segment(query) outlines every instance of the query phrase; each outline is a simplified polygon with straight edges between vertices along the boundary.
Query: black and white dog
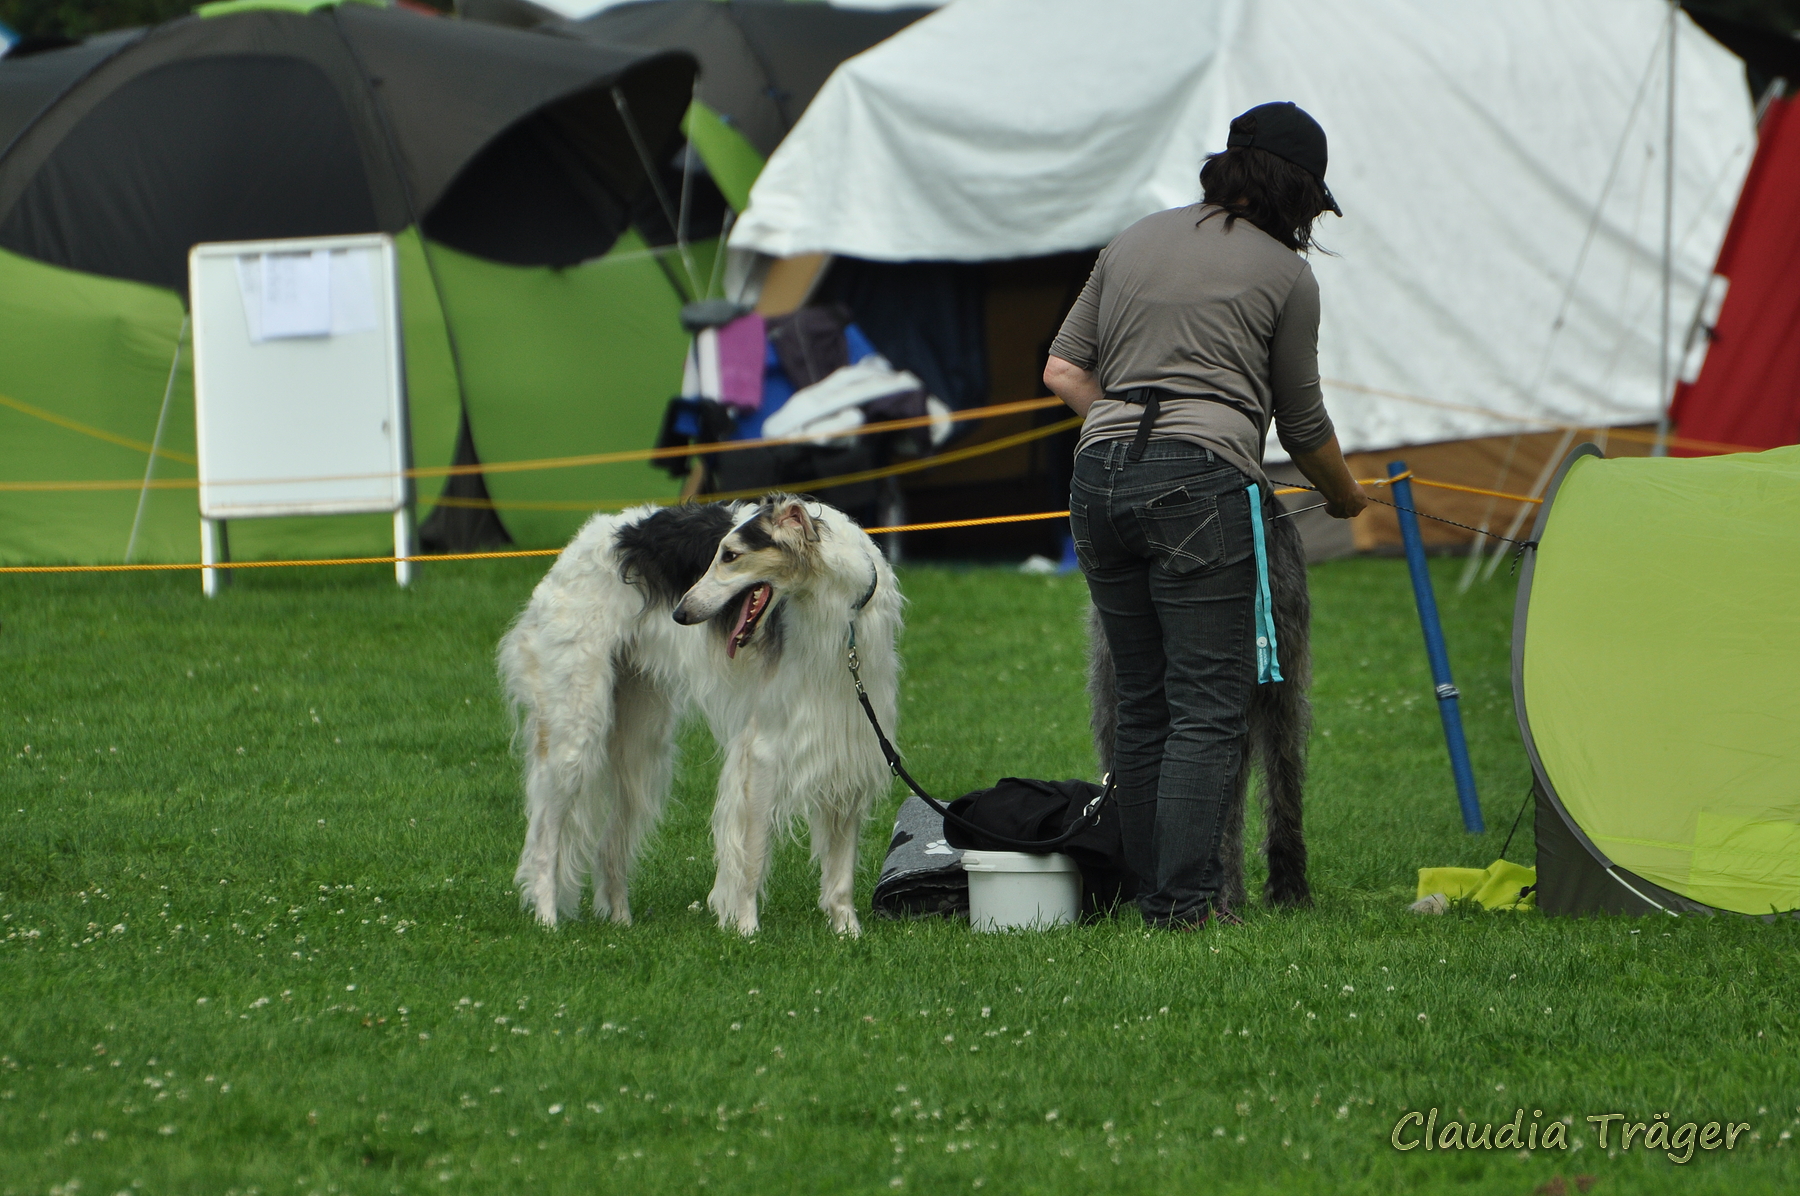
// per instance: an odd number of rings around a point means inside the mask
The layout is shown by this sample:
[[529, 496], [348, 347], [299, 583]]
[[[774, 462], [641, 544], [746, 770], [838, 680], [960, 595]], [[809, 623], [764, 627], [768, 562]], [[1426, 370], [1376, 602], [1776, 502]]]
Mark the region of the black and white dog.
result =
[[873, 802], [891, 788], [890, 773], [857, 700], [846, 665], [847, 629], [854, 614], [863, 681], [885, 727], [896, 725], [902, 597], [889, 564], [857, 524], [834, 508], [781, 494], [759, 502], [640, 508], [591, 518], [558, 558], [499, 647], [499, 671], [521, 719], [528, 831], [515, 881], [526, 904], [546, 926], [578, 913], [584, 880], [591, 878], [595, 914], [629, 923], [628, 881], [634, 857], [661, 814], [673, 775], [675, 730], [690, 707], [703, 715], [724, 754], [712, 821], [717, 869], [709, 904], [722, 926], [754, 934], [775, 831], [804, 815], [810, 824], [812, 852], [821, 869], [820, 905], [838, 933], [860, 933], [851, 895], [859, 832]]
[[[1311, 904], [1302, 816], [1307, 744], [1311, 726], [1310, 604], [1304, 546], [1291, 518], [1276, 518], [1265, 521], [1270, 588], [1282, 682], [1256, 686], [1249, 714], [1248, 739], [1220, 844], [1224, 878], [1219, 898], [1228, 909], [1240, 906], [1245, 898], [1243, 833], [1246, 795], [1252, 763], [1260, 765], [1265, 831], [1263, 846], [1268, 868], [1264, 899], [1277, 907], [1297, 907]], [[1103, 771], [1111, 769], [1117, 725], [1116, 679], [1112, 654], [1097, 612], [1090, 608], [1088, 621], [1091, 724], [1095, 746]]]

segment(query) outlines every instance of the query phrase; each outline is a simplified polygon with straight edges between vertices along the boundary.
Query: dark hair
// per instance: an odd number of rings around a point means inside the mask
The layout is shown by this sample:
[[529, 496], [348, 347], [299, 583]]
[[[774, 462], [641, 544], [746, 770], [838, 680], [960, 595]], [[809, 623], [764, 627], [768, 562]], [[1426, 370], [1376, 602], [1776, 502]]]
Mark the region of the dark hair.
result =
[[[1204, 202], [1225, 209], [1227, 230], [1240, 216], [1291, 250], [1305, 252], [1316, 247], [1312, 237], [1312, 224], [1327, 208], [1324, 188], [1309, 171], [1261, 148], [1239, 147], [1208, 155], [1200, 172]], [[1232, 121], [1231, 132], [1255, 133], [1255, 118], [1245, 116]]]

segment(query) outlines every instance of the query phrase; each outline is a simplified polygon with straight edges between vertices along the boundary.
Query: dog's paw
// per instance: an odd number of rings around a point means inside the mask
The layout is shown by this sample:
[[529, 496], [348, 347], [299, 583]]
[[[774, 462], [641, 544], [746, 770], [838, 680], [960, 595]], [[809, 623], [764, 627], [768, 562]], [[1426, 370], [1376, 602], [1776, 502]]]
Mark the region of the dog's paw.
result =
[[849, 910], [832, 911], [831, 919], [832, 929], [836, 934], [853, 938], [860, 937], [861, 932], [860, 923], [854, 912]]
[[1313, 904], [1310, 888], [1304, 877], [1276, 879], [1272, 877], [1264, 886], [1264, 901], [1275, 908], [1294, 909], [1310, 908]]

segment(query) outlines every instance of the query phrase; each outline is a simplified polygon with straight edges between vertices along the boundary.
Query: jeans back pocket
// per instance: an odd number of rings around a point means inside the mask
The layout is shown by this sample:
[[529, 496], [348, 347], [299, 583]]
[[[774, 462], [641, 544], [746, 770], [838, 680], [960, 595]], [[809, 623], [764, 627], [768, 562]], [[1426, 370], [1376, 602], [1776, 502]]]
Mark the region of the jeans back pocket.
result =
[[1160, 506], [1149, 504], [1136, 507], [1134, 512], [1155, 560], [1169, 574], [1178, 576], [1213, 567], [1223, 562], [1225, 547], [1219, 499], [1215, 496], [1205, 496], [1184, 502]]

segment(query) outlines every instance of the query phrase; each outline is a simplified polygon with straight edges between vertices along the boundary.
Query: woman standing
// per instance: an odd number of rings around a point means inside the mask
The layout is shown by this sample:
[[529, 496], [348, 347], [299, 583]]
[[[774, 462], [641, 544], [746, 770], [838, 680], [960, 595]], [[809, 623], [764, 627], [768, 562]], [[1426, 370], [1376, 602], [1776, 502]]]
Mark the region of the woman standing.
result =
[[1256, 576], [1250, 487], [1270, 493], [1260, 462], [1271, 421], [1297, 467], [1318, 487], [1333, 518], [1354, 518], [1367, 502], [1346, 466], [1322, 400], [1317, 372], [1318, 286], [1306, 259], [1313, 222], [1327, 210], [1342, 214], [1325, 185], [1326, 137], [1318, 123], [1293, 103], [1270, 103], [1234, 118], [1225, 152], [1209, 155], [1201, 171], [1203, 202], [1146, 217], [1109, 243], [1051, 348], [1044, 382], [1084, 419], [1071, 486], [1069, 519], [1077, 554], [1109, 639], [1117, 670], [1118, 722], [1114, 768], [1126, 859], [1139, 877], [1139, 906], [1151, 925], [1183, 930], [1237, 918], [1218, 905], [1220, 837], [1240, 760], [1258, 667], [1253, 620]]

